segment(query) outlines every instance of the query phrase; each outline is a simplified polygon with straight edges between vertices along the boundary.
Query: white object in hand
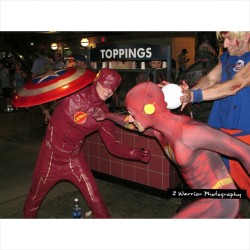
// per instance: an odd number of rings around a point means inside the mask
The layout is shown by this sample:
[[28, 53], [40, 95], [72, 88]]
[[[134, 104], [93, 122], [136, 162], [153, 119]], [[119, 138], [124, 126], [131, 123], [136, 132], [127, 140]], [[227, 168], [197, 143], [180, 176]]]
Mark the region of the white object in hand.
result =
[[175, 109], [181, 106], [181, 104], [180, 97], [183, 96], [182, 89], [179, 85], [172, 83], [170, 83], [161, 88], [164, 94], [164, 99], [167, 104], [167, 108], [170, 109]]

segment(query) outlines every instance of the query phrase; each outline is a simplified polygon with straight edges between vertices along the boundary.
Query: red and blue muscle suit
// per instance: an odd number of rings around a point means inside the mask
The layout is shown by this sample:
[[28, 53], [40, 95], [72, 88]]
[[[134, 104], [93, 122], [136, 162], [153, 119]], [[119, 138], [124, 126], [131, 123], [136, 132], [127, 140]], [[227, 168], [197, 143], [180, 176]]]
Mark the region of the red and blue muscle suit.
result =
[[120, 76], [116, 71], [109, 69], [102, 69], [97, 76], [92, 85], [86, 87], [75, 93], [60, 100], [57, 107], [52, 116], [45, 136], [43, 140], [42, 144], [35, 168], [31, 187], [24, 208], [24, 218], [32, 218], [36, 217], [40, 206], [48, 191], [60, 181], [63, 180], [69, 181], [79, 188], [93, 214], [93, 218], [106, 218], [110, 217], [109, 213], [100, 195], [96, 182], [84, 157], [82, 147], [86, 136], [94, 132], [98, 131], [106, 146], [111, 154], [127, 159], [144, 161], [142, 162], [148, 162], [150, 157], [150, 152], [146, 150], [136, 149], [123, 146], [114, 136], [114, 126], [112, 122], [107, 120], [99, 122], [92, 117], [94, 110], [98, 107], [108, 111], [108, 108], [103, 100], [99, 96], [96, 89], [97, 82], [100, 82], [103, 87], [112, 89], [113, 92], [119, 85], [121, 80]]
[[[192, 189], [237, 189], [224, 163], [219, 154], [230, 156], [239, 160], [246, 169], [249, 176], [250, 170], [250, 146], [235, 138], [219, 130], [212, 128], [205, 124], [194, 120], [187, 116], [173, 114], [167, 109], [163, 94], [160, 88], [151, 82], [145, 82], [137, 85], [129, 91], [126, 97], [126, 106], [131, 115], [130, 117], [126, 118], [109, 113], [105, 118], [110, 119], [119, 123], [125, 127], [127, 121], [133, 122], [135, 126], [143, 132], [140, 125], [145, 129], [145, 134], [151, 132], [158, 140], [169, 158], [173, 161], [188, 185]], [[173, 218], [234, 218], [238, 215], [239, 207], [239, 199], [221, 199], [203, 198], [195, 201], [176, 214]]]

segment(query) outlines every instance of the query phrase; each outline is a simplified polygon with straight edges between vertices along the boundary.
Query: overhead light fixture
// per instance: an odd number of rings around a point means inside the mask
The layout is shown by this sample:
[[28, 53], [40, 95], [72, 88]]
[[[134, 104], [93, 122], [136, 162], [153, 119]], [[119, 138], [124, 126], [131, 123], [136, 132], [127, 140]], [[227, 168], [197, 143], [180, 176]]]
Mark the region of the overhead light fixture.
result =
[[51, 46], [52, 51], [53, 50], [57, 50], [58, 48], [58, 47], [57, 43], [52, 43]]
[[81, 46], [86, 47], [89, 45], [89, 40], [86, 38], [82, 38], [81, 41]]

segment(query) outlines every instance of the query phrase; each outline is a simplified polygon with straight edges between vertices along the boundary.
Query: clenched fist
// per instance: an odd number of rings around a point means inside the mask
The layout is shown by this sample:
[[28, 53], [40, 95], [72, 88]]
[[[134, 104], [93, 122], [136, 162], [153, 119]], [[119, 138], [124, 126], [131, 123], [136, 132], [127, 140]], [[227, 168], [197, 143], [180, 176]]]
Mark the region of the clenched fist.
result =
[[151, 152], [148, 150], [146, 150], [142, 148], [138, 149], [134, 149], [129, 153], [135, 158], [133, 159], [138, 160], [145, 163], [148, 163], [151, 157]]
[[100, 108], [96, 108], [93, 114], [93, 118], [94, 118], [98, 121], [102, 121], [106, 119], [107, 117], [106, 118], [107, 114]]

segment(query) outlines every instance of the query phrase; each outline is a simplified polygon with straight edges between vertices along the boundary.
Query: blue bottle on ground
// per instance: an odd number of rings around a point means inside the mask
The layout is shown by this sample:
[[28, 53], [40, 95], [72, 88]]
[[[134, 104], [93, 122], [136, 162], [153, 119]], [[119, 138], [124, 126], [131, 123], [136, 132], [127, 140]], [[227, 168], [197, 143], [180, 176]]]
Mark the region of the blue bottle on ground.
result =
[[72, 215], [72, 217], [75, 218], [82, 218], [82, 211], [80, 206], [78, 202], [78, 198], [75, 198], [74, 201], [74, 203], [75, 201], [73, 210]]

